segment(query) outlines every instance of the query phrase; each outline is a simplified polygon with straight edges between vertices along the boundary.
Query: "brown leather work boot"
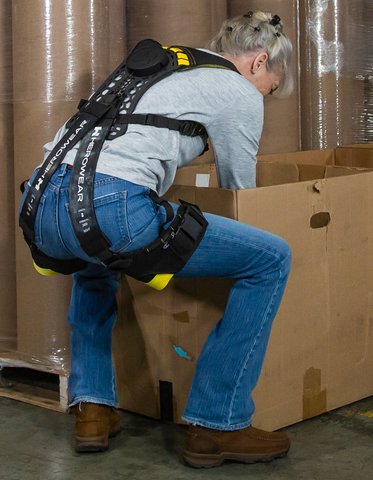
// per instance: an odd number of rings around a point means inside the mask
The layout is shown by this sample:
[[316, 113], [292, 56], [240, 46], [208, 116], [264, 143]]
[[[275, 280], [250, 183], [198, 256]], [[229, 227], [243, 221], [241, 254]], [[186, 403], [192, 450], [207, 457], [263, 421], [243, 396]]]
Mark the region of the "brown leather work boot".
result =
[[199, 426], [190, 426], [187, 434], [185, 448], [183, 456], [188, 466], [196, 468], [207, 468], [221, 465], [226, 460], [228, 460], [245, 463], [266, 462], [285, 456], [290, 447], [290, 440], [285, 433], [275, 432], [268, 432], [257, 429], [251, 426], [241, 430], [229, 431], [223, 431], [211, 429]]
[[97, 452], [107, 450], [109, 445], [108, 438], [114, 436], [120, 432], [120, 417], [114, 408], [106, 405], [82, 402], [74, 406], [72, 410], [76, 418], [75, 424], [76, 440], [75, 452]]

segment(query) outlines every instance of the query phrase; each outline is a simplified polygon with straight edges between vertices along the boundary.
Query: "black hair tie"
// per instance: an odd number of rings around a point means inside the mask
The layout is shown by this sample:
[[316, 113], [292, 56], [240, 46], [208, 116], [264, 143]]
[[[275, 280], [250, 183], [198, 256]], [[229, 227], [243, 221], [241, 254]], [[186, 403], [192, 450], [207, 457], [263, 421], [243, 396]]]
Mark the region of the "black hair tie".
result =
[[280, 23], [281, 19], [278, 15], [274, 15], [270, 22], [268, 23], [271, 25], [275, 27]]

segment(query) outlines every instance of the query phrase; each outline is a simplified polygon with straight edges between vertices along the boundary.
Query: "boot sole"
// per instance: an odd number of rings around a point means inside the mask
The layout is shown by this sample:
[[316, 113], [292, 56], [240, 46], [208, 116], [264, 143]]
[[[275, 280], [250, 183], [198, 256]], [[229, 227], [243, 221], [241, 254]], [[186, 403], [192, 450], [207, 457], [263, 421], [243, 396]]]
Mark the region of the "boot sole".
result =
[[78, 453], [90, 453], [106, 451], [109, 446], [109, 438], [115, 437], [120, 431], [120, 426], [115, 426], [110, 430], [109, 435], [105, 435], [96, 437], [82, 437], [76, 436], [76, 442], [75, 451]]
[[186, 464], [187, 465], [193, 468], [210, 468], [222, 465], [226, 461], [230, 461], [248, 464], [258, 463], [262, 462], [263, 463], [270, 462], [276, 459], [284, 457], [289, 452], [289, 447], [287, 450], [274, 453], [270, 455], [246, 454], [224, 453], [224, 452], [218, 455], [198, 454], [184, 451], [183, 458]]

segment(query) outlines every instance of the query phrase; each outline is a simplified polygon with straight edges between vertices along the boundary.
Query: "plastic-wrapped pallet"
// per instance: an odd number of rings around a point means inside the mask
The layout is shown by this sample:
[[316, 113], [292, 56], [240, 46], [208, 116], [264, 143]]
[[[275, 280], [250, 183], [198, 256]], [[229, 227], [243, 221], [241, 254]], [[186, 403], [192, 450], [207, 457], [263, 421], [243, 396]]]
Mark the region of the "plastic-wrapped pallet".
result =
[[14, 207], [14, 190], [13, 125], [12, 88], [12, 48], [11, 25], [9, 21], [12, 6], [8, 0], [0, 0], [0, 22], [2, 26], [0, 33], [0, 157], [2, 173], [0, 180], [0, 223], [1, 227], [0, 246], [1, 263], [0, 270], [0, 352], [16, 348], [16, 287], [14, 238], [15, 234]]
[[227, 0], [190, 0], [186, 2], [171, 0], [127, 0], [128, 50], [132, 49], [139, 41], [145, 38], [152, 38], [164, 45], [175, 44], [184, 45], [197, 48], [204, 47], [206, 43], [218, 30], [221, 24], [227, 18]]
[[373, 4], [368, 0], [352, 0], [348, 2], [342, 2], [335, 0], [301, 0], [300, 5], [300, 54], [302, 121], [302, 150], [330, 148], [340, 145], [344, 145], [371, 142], [373, 138], [371, 125], [372, 107], [370, 95], [372, 91], [372, 62], [371, 43], [373, 12]]
[[[13, 0], [14, 121], [15, 151], [15, 186], [19, 184], [31, 175], [34, 169], [43, 159], [42, 145], [52, 140], [59, 127], [75, 112], [79, 100], [90, 95], [125, 57], [125, 21], [124, 2], [120, 0], [79, 1]], [[34, 270], [28, 248], [22, 238], [21, 231], [17, 228], [17, 289], [18, 355], [42, 369], [47, 369], [56, 372], [66, 372], [69, 368], [69, 328], [66, 320], [72, 282], [71, 278], [62, 276], [43, 277]], [[16, 203], [18, 207], [22, 194], [17, 190]]]

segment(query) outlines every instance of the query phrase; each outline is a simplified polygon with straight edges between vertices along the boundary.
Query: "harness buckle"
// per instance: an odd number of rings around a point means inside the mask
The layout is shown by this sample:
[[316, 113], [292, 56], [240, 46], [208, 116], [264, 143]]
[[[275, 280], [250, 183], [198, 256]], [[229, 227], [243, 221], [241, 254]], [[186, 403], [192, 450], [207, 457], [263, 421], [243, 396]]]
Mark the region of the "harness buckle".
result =
[[196, 122], [186, 121], [182, 123], [179, 130], [181, 135], [194, 136], [200, 136], [204, 129], [203, 125], [200, 124]]
[[145, 119], [145, 125], [154, 126], [156, 127], [161, 124], [160, 123], [158, 116], [154, 114], [146, 114]]

